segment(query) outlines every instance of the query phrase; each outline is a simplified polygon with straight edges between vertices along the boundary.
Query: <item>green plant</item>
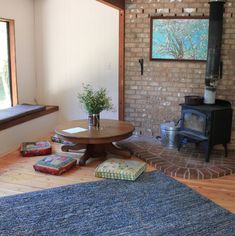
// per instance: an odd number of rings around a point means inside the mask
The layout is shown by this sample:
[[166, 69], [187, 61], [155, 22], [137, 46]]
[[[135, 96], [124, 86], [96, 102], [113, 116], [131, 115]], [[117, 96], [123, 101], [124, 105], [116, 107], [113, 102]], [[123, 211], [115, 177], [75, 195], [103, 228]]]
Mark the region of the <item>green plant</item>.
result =
[[83, 92], [78, 94], [78, 98], [81, 103], [89, 114], [98, 114], [104, 110], [109, 110], [113, 109], [113, 106], [111, 98], [107, 95], [107, 91], [105, 88], [101, 88], [97, 90], [94, 90], [90, 84], [85, 84], [87, 85], [83, 85]]

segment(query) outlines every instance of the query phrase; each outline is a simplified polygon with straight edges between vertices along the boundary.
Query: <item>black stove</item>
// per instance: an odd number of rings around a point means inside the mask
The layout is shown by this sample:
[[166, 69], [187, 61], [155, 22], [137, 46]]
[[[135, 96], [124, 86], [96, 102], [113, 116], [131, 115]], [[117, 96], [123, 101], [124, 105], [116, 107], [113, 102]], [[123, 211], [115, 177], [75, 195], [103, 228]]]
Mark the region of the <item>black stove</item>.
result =
[[185, 138], [190, 142], [194, 142], [197, 146], [202, 145], [205, 151], [205, 159], [208, 163], [210, 159], [210, 153], [214, 145], [221, 144], [224, 146], [225, 152], [225, 156], [227, 156], [227, 144], [230, 142], [232, 125], [232, 112], [231, 103], [227, 101], [217, 99], [215, 103], [211, 105], [205, 104], [195, 106], [195, 105], [180, 104], [181, 106], [181, 122], [179, 134], [180, 139], [178, 146], [178, 150], [180, 151], [183, 141]]

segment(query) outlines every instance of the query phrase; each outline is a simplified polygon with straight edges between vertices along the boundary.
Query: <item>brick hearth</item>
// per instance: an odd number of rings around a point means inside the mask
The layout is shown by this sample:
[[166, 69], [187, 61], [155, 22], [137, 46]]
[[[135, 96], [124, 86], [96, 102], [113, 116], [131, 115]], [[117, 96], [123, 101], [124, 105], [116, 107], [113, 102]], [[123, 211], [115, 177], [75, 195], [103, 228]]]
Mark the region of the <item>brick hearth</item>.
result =
[[158, 140], [152, 138], [140, 136], [141, 137], [131, 137], [130, 139], [120, 142], [120, 145], [130, 148], [133, 152], [135, 156], [145, 161], [157, 169], [163, 171], [167, 175], [174, 177], [179, 177], [187, 179], [207, 179], [216, 178], [230, 174], [235, 173], [235, 150], [229, 150], [228, 157], [224, 157], [224, 150], [213, 150], [211, 156], [210, 163], [205, 162], [205, 154], [193, 145], [187, 145], [187, 149], [185, 146], [179, 153], [176, 149], [171, 149], [164, 148]]

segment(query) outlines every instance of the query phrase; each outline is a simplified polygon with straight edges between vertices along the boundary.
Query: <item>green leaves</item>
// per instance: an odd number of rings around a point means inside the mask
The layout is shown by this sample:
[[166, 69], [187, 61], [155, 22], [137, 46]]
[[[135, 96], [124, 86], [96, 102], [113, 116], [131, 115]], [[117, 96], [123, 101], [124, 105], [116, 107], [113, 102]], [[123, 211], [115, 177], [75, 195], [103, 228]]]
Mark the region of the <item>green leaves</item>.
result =
[[83, 92], [78, 94], [78, 98], [79, 100], [83, 105], [86, 110], [89, 114], [98, 114], [102, 111], [105, 110], [109, 110], [113, 109], [112, 99], [107, 95], [107, 91], [105, 88], [101, 88], [98, 90], [94, 90], [90, 84], [85, 84], [87, 85], [83, 85]]

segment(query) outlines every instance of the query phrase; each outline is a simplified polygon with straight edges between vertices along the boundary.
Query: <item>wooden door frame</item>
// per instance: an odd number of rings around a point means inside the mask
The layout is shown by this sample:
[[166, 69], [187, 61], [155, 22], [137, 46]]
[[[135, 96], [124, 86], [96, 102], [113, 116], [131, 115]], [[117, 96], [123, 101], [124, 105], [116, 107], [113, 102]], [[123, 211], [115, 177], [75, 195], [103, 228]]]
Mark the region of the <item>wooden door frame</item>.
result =
[[124, 120], [124, 76], [125, 76], [124, 72], [125, 54], [124, 48], [125, 28], [125, 0], [96, 0], [116, 9], [119, 11], [119, 52], [118, 79], [118, 114], [119, 120]]

